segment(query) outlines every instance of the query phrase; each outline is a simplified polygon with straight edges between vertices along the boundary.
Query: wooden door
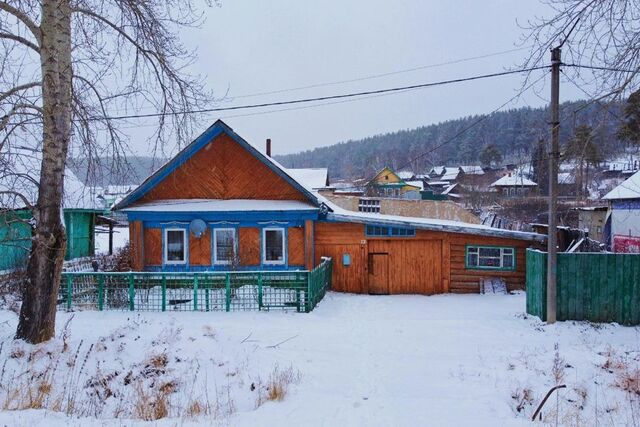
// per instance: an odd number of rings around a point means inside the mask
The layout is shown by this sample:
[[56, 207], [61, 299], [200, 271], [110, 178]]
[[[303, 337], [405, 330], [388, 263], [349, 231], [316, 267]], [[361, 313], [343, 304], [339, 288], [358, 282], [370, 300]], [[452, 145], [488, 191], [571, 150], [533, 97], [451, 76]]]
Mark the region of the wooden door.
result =
[[388, 282], [389, 276], [388, 253], [369, 253], [369, 260], [368, 289], [370, 294], [389, 294], [389, 284]]

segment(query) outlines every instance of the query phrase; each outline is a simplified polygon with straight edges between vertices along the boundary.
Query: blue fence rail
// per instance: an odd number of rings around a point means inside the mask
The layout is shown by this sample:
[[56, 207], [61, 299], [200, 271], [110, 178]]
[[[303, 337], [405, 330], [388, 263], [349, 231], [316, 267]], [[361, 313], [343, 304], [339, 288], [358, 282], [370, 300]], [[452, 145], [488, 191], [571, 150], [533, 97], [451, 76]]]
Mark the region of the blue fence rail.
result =
[[313, 271], [209, 272], [64, 272], [59, 292], [58, 307], [70, 311], [80, 309], [144, 311], [242, 311], [279, 309], [311, 312], [331, 286], [332, 260], [326, 257]]

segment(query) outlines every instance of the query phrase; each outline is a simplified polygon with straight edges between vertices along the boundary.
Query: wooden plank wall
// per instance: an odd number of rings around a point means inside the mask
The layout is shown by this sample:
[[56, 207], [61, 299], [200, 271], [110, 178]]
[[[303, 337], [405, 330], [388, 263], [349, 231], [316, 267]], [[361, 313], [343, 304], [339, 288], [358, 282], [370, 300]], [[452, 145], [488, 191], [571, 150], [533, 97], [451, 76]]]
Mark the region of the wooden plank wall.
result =
[[305, 258], [304, 254], [305, 246], [304, 237], [305, 239], [304, 229], [301, 227], [289, 227], [288, 230], [288, 264], [291, 266], [303, 266], [305, 263]]
[[256, 266], [260, 265], [261, 259], [261, 244], [260, 229], [252, 227], [242, 227], [238, 229], [239, 234], [238, 241], [240, 264], [243, 266]]
[[142, 233], [143, 231], [142, 222], [138, 220], [129, 223], [130, 239], [131, 261], [131, 269], [138, 271], [142, 270], [143, 266], [143, 237]]
[[145, 266], [157, 266], [162, 265], [162, 230], [159, 228], [144, 228], [144, 262]]
[[304, 228], [305, 236], [305, 268], [308, 270], [312, 270], [314, 267], [314, 222], [311, 220], [306, 220]]
[[208, 227], [203, 234], [198, 238], [188, 231], [189, 245], [189, 264], [196, 266], [206, 266], [211, 265], [212, 259], [212, 243], [211, 238], [212, 232]]
[[[373, 253], [389, 253], [389, 281], [390, 293], [408, 293], [431, 294], [451, 292], [458, 293], [479, 293], [479, 280], [484, 277], [500, 277], [506, 281], [509, 290], [524, 288], [525, 278], [525, 252], [527, 247], [537, 247], [535, 243], [527, 241], [456, 233], [449, 233], [417, 230], [415, 237], [399, 238], [381, 238], [365, 237], [363, 224], [319, 222], [315, 224], [315, 264], [319, 264], [321, 256], [331, 256], [334, 260], [333, 289], [337, 291], [359, 293], [368, 293], [368, 254]], [[516, 271], [475, 270], [465, 269], [465, 252], [466, 244], [516, 247]], [[352, 266], [342, 266], [342, 256], [346, 253], [351, 254]]]
[[222, 134], [210, 142], [141, 198], [140, 202], [167, 199], [242, 199], [291, 200], [307, 201], [306, 197], [258, 159], [226, 135]]

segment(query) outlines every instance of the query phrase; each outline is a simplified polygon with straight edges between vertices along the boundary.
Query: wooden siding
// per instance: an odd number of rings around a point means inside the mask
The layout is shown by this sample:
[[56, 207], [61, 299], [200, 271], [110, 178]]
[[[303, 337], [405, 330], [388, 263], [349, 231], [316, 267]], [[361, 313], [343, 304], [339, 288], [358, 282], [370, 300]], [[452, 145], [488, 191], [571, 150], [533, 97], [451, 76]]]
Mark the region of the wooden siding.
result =
[[260, 229], [251, 227], [242, 227], [238, 229], [239, 236], [238, 240], [240, 264], [243, 266], [256, 266], [261, 264], [261, 242]]
[[142, 236], [143, 229], [141, 221], [134, 221], [129, 223], [130, 239], [131, 263], [131, 268], [138, 271], [142, 270], [143, 266], [143, 234]]
[[215, 138], [169, 175], [140, 199], [140, 203], [164, 199], [263, 199], [272, 200], [306, 200], [305, 196], [227, 135], [223, 134]]
[[[369, 253], [389, 253], [389, 294], [408, 293], [431, 294], [451, 292], [458, 293], [479, 293], [479, 280], [484, 277], [499, 277], [505, 279], [509, 290], [523, 289], [525, 281], [525, 252], [527, 247], [537, 247], [536, 243], [513, 239], [421, 230], [417, 230], [415, 237], [399, 238], [377, 237], [366, 237], [363, 224], [319, 222], [315, 224], [315, 264], [319, 263], [322, 256], [331, 256], [334, 260], [333, 289], [337, 291], [360, 293], [368, 293], [368, 271]], [[516, 271], [481, 270], [467, 269], [465, 265], [465, 251], [467, 245], [480, 245], [514, 247], [516, 251]], [[350, 254], [352, 266], [343, 266], [342, 254]]]
[[301, 227], [289, 227], [288, 230], [288, 264], [291, 266], [303, 266], [305, 263], [305, 255], [304, 229]]
[[162, 230], [159, 228], [144, 228], [144, 262], [145, 266], [155, 266], [162, 265]]
[[200, 238], [196, 237], [191, 233], [189, 233], [189, 264], [195, 266], [208, 266], [212, 264], [212, 256], [211, 249], [212, 251], [211, 230], [207, 228]]
[[305, 244], [304, 252], [305, 260], [305, 268], [308, 270], [312, 270], [314, 266], [314, 222], [311, 220], [305, 220], [305, 226], [304, 230], [305, 238], [304, 236]]

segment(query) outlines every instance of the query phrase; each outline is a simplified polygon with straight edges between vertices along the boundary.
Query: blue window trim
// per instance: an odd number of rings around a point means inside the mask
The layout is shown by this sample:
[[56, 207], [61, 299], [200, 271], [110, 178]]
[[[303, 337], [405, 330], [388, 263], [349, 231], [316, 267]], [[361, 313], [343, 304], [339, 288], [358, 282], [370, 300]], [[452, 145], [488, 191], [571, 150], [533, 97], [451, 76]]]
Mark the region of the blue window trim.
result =
[[[288, 226], [280, 224], [275, 224], [271, 225], [266, 225], [261, 228], [260, 236], [261, 254], [261, 266], [288, 266], [288, 230]], [[282, 230], [283, 234], [283, 262], [275, 261], [266, 261], [266, 246], [265, 235], [267, 230]]]
[[[517, 251], [516, 247], [510, 246], [488, 245], [483, 245], [467, 244], [465, 248], [465, 269], [469, 270], [500, 271], [517, 271]], [[513, 263], [512, 267], [500, 267], [482, 266], [470, 265], [468, 261], [469, 259], [469, 248], [476, 248], [507, 249], [511, 249], [513, 252]], [[503, 254], [501, 251], [501, 265], [502, 263], [502, 258]]]
[[232, 265], [234, 261], [216, 261], [216, 230], [233, 230], [234, 234], [234, 254], [237, 255], [239, 248], [239, 234], [238, 227], [233, 224], [221, 224], [217, 226], [210, 227], [211, 239], [211, 261], [210, 259], [211, 266], [222, 266], [227, 267]]
[[[389, 226], [385, 225], [365, 224], [365, 237], [385, 237], [400, 238], [415, 237], [417, 231], [413, 228]], [[397, 234], [394, 234], [394, 230], [398, 232]], [[401, 231], [407, 234], [400, 234]]]
[[[189, 250], [189, 233], [188, 224], [186, 227], [182, 224], [178, 223], [168, 224], [164, 224], [164, 227], [162, 227], [162, 266], [181, 267], [187, 267], [190, 265]], [[184, 261], [178, 262], [171, 262], [167, 260], [167, 232], [172, 230], [182, 230], [184, 233]], [[144, 234], [144, 227], [143, 232]]]

